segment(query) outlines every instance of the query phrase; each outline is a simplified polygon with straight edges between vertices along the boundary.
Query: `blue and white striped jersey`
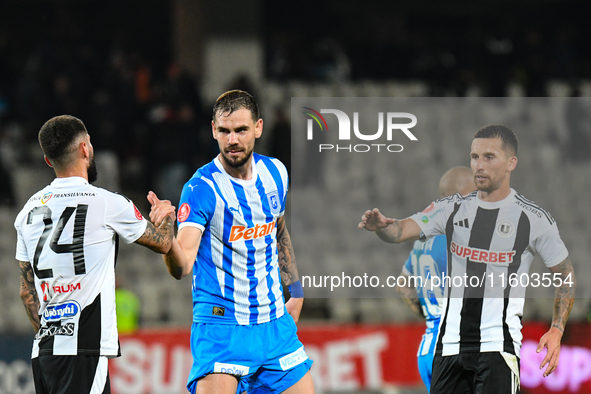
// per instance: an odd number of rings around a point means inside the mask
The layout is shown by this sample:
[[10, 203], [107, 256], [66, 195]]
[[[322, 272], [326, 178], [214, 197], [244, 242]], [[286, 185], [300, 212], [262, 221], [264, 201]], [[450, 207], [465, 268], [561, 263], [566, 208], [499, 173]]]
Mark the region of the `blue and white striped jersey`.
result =
[[431, 353], [431, 359], [426, 361], [418, 361], [426, 364], [421, 376], [429, 388], [432, 368], [432, 359], [441, 318], [444, 292], [443, 284], [433, 278], [441, 278], [445, 276], [447, 271], [447, 244], [445, 235], [438, 235], [425, 241], [416, 241], [403, 268], [403, 273], [410, 277], [421, 277], [422, 281], [416, 281], [416, 289], [426, 322], [427, 327], [420, 344], [417, 356], [425, 356]]
[[[415, 241], [413, 248], [403, 268], [403, 273], [408, 276], [416, 277], [421, 276], [423, 281], [417, 281], [417, 294], [425, 316], [428, 328], [432, 329], [435, 322], [437, 326], [442, 313], [441, 308], [444, 293], [444, 289], [442, 285], [436, 286], [431, 286], [431, 281], [434, 277], [441, 278], [446, 275], [447, 267], [447, 248], [445, 235], [439, 235], [425, 241]], [[433, 283], [439, 283], [438, 280]]]
[[179, 230], [186, 226], [201, 228], [203, 234], [193, 270], [193, 321], [201, 323], [215, 323], [244, 325], [264, 323], [281, 317], [285, 312], [278, 260], [276, 220], [284, 215], [288, 184], [287, 169], [279, 160], [253, 153], [253, 177], [249, 180], [242, 180], [231, 177], [225, 170], [217, 157], [211, 162], [199, 169], [185, 185], [182, 192], [178, 214]]

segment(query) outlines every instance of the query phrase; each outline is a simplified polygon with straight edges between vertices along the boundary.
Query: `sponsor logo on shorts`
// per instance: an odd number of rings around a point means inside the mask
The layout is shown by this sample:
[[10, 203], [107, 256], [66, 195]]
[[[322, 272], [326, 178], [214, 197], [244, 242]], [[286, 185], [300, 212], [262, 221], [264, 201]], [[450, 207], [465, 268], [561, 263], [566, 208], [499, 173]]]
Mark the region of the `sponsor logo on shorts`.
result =
[[236, 225], [232, 226], [230, 235], [229, 242], [233, 242], [241, 240], [250, 240], [266, 236], [266, 235], [270, 234], [275, 226], [276, 222], [272, 221], [273, 222], [267, 223], [262, 225], [258, 224], [255, 227], [247, 228], [243, 226]]
[[280, 365], [283, 371], [290, 369], [306, 361], [308, 357], [304, 350], [303, 346], [297, 350], [279, 359]]
[[242, 376], [247, 375], [249, 371], [249, 367], [240, 365], [223, 363], [216, 362], [214, 365], [214, 373], [224, 373], [236, 376]]
[[190, 213], [190, 207], [187, 203], [183, 203], [180, 207], [178, 213], [178, 220], [179, 222], [183, 222], [186, 221]]
[[46, 337], [49, 337], [57, 335], [68, 336], [74, 336], [75, 323], [68, 323], [64, 325], [52, 325], [48, 327], [41, 327], [39, 331], [36, 335], [36, 339], [40, 340]]
[[459, 245], [452, 241], [451, 243], [450, 252], [461, 258], [468, 258], [471, 262], [485, 263], [489, 263], [501, 265], [507, 265], [513, 262], [513, 258], [517, 251], [493, 251], [474, 248]]
[[43, 313], [43, 317], [44, 317], [46, 321], [58, 321], [67, 318], [73, 317], [77, 315], [80, 310], [80, 305], [76, 302], [67, 302], [59, 304], [46, 306], [47, 307]]

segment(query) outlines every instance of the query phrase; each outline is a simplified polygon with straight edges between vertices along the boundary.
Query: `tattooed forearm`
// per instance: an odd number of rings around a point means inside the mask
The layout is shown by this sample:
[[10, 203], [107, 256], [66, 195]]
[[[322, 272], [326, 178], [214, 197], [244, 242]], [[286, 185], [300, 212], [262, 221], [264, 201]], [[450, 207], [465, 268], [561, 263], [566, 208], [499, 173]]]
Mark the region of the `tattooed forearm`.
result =
[[552, 273], [559, 273], [563, 282], [561, 286], [556, 288], [555, 293], [552, 326], [557, 328], [563, 332], [568, 318], [573, 305], [575, 295], [576, 281], [574, 269], [568, 256], [564, 261], [551, 269]]
[[290, 236], [286, 227], [284, 217], [282, 217], [277, 220], [277, 233], [278, 261], [280, 269], [282, 281], [286, 286], [288, 286], [299, 280], [299, 274], [297, 268], [296, 261]]
[[30, 321], [36, 333], [40, 327], [39, 313], [38, 315], [40, 305], [34, 282], [34, 274], [30, 262], [19, 261], [20, 271], [20, 296]]
[[415, 288], [411, 287], [403, 287], [397, 286], [396, 290], [403, 300], [416, 315], [424, 318], [421, 305]]
[[377, 236], [384, 241], [391, 243], [397, 243], [401, 242], [402, 232], [401, 220], [395, 220], [395, 222], [390, 224], [383, 228], [376, 231]]
[[170, 250], [174, 233], [173, 219], [169, 216], [167, 216], [158, 228], [148, 221], [145, 232], [135, 243], [145, 246], [156, 252], [164, 254]]

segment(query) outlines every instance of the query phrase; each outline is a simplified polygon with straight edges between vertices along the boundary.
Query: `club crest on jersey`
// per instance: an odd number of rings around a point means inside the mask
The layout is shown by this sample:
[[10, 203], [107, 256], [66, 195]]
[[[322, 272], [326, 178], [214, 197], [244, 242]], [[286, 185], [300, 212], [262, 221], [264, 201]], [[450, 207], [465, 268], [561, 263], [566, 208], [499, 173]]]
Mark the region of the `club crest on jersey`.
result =
[[499, 223], [496, 228], [496, 233], [501, 237], [506, 238], [510, 237], [514, 234], [515, 230], [515, 225], [510, 221], [506, 220]]
[[276, 214], [280, 213], [281, 209], [279, 197], [278, 192], [277, 190], [267, 193], [267, 196], [269, 204], [272, 214]]
[[53, 195], [53, 193], [51, 192], [47, 192], [49, 193], [44, 194], [41, 199], [41, 203], [44, 204], [45, 204], [50, 200]]

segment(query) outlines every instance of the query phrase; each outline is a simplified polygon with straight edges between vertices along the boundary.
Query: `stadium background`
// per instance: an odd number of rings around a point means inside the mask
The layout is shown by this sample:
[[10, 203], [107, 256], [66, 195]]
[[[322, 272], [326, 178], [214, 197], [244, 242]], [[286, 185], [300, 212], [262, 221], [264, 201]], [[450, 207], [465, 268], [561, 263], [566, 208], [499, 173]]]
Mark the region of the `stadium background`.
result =
[[[0, 5], [0, 337], [0, 393], [31, 393], [28, 359], [32, 331], [18, 296], [18, 269], [14, 259], [15, 236], [12, 221], [25, 200], [53, 179], [52, 171], [44, 165], [36, 139], [37, 130], [49, 117], [67, 112], [83, 119], [93, 139], [99, 170], [99, 185], [127, 194], [147, 215], [146, 191], [154, 190], [162, 197], [177, 201], [179, 188], [197, 167], [217, 153], [209, 133], [210, 109], [214, 99], [225, 89], [241, 88], [252, 92], [260, 103], [266, 130], [257, 150], [289, 162], [290, 98], [297, 96], [591, 96], [590, 27], [586, 20], [591, 7], [584, 1], [497, 1], [484, 4], [459, 0], [444, 2], [425, 0], [407, 2], [303, 1], [293, 4], [259, 0], [246, 3], [234, 0], [221, 3], [188, 0], [98, 1], [4, 0]], [[399, 299], [307, 299], [300, 325], [301, 336], [316, 364], [314, 371], [318, 392], [425, 393], [417, 376], [414, 355], [424, 325], [410, 314]], [[181, 393], [190, 359], [187, 347], [191, 314], [189, 278], [178, 282], [167, 276], [159, 257], [136, 246], [121, 246], [117, 270], [122, 286], [134, 292], [141, 301], [141, 332], [121, 338], [124, 356], [113, 367], [112, 385], [115, 393]], [[581, 98], [574, 109], [576, 123], [538, 130], [527, 174], [520, 175], [533, 193], [525, 193], [553, 213], [574, 259], [584, 262], [591, 251], [587, 238], [591, 211], [585, 198], [591, 177], [591, 102]], [[568, 326], [559, 370], [543, 382], [536, 374], [534, 355], [522, 363], [523, 392], [591, 392], [591, 330], [587, 321], [590, 294], [584, 290], [585, 298], [577, 299]], [[527, 300], [525, 338], [536, 342], [551, 318], [551, 300]], [[403, 195], [396, 195], [391, 204], [417, 210]], [[591, 276], [584, 263], [577, 274], [584, 285]], [[564, 172], [553, 171], [552, 163], [559, 163]], [[403, 260], [392, 263], [397, 274]], [[403, 185], [413, 185], [413, 179], [401, 179]], [[408, 168], [421, 164], [420, 156]], [[434, 193], [429, 187], [416, 192]]]

